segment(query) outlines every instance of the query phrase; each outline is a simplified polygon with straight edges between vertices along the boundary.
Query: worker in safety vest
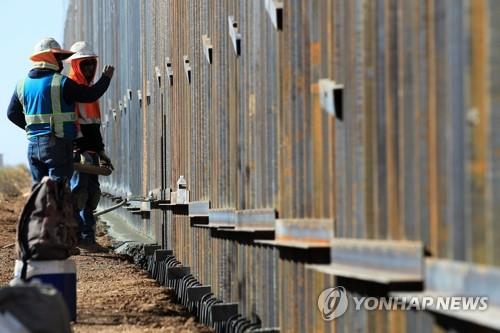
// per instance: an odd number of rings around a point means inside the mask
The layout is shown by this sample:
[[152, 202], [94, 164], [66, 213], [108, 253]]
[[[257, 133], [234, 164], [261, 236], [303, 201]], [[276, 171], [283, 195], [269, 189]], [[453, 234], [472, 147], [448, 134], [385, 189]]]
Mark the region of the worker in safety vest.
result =
[[45, 38], [35, 45], [34, 54], [29, 58], [33, 61], [33, 65], [27, 76], [18, 83], [10, 102], [7, 113], [10, 120], [19, 127], [26, 130], [29, 142], [28, 151], [28, 159], [34, 186], [45, 176], [49, 176], [54, 179], [70, 179], [73, 173], [73, 142], [77, 133], [75, 106], [75, 102], [93, 102], [103, 95], [110, 83], [114, 70], [113, 66], [106, 66], [99, 81], [91, 87], [79, 84], [59, 73], [63, 70], [63, 61], [74, 53], [63, 49], [54, 38]]
[[[75, 141], [75, 152], [81, 162], [85, 164], [97, 165], [103, 165], [113, 169], [111, 162], [104, 150], [104, 145], [100, 130], [101, 122], [101, 115], [98, 100], [90, 103], [76, 103], [76, 112], [81, 134]], [[95, 243], [95, 220], [93, 212], [97, 207], [101, 193], [98, 175], [79, 172], [75, 170], [71, 182], [71, 187], [77, 207], [78, 213], [80, 244], [91, 245]], [[70, 71], [68, 77], [80, 84], [90, 86], [93, 82], [97, 67], [97, 56], [88, 43], [84, 41], [79, 41], [72, 45], [70, 49], [74, 54], [66, 60], [70, 63]]]

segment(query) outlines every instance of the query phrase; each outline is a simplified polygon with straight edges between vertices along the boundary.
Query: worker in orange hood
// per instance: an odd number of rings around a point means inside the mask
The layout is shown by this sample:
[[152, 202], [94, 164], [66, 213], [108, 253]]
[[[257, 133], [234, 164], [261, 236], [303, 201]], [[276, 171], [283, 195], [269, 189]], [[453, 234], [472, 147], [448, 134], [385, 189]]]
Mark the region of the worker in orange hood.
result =
[[[104, 165], [113, 168], [110, 159], [105, 153], [103, 139], [100, 131], [101, 115], [98, 101], [90, 103], [77, 103], [75, 107], [76, 108], [77, 120], [80, 133], [75, 141], [75, 152], [81, 162], [94, 165]], [[80, 227], [79, 229], [80, 243], [83, 245], [91, 245], [95, 244], [95, 219], [92, 212], [97, 208], [101, 193], [98, 179], [98, 175], [75, 171], [71, 180], [71, 187], [77, 207], [77, 218]], [[74, 43], [70, 50], [75, 53], [68, 59], [71, 68], [68, 76], [79, 84], [90, 86], [93, 82], [97, 67], [97, 56], [92, 50], [89, 44], [84, 41]]]
[[75, 104], [79, 102], [93, 102], [102, 96], [108, 88], [114, 72], [113, 66], [105, 66], [101, 78], [92, 86], [81, 85], [64, 75], [59, 74], [63, 69], [63, 61], [75, 53], [75, 52], [62, 49], [59, 43], [53, 38], [42, 38], [35, 46], [33, 53], [30, 57], [32, 67], [27, 75], [17, 83], [7, 110], [7, 117], [18, 127], [25, 130], [29, 141], [28, 148], [28, 158], [32, 179], [33, 187], [41, 181], [46, 175], [56, 180], [72, 177], [73, 171], [73, 141], [77, 135]]

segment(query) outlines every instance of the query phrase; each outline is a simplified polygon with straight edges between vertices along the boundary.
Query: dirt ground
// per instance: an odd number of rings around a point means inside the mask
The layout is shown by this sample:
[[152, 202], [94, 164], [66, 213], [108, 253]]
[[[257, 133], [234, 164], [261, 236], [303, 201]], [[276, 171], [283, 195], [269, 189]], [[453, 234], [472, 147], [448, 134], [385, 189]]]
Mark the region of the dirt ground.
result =
[[[173, 294], [165, 288], [160, 286], [154, 281], [128, 261], [128, 258], [112, 253], [109, 249], [110, 242], [100, 226], [98, 230], [98, 236], [99, 248], [83, 249], [81, 255], [73, 257], [77, 264], [78, 292], [78, 322], [73, 327], [75, 333], [113, 332], [130, 333], [139, 333], [174, 332], [178, 333], [197, 332], [213, 332], [208, 328], [195, 322], [194, 318], [181, 306], [173, 302]], [[14, 252], [12, 248], [3, 248], [15, 241], [15, 226], [26, 197], [19, 196], [15, 198], [0, 200], [0, 286], [4, 286], [11, 279], [14, 262]]]

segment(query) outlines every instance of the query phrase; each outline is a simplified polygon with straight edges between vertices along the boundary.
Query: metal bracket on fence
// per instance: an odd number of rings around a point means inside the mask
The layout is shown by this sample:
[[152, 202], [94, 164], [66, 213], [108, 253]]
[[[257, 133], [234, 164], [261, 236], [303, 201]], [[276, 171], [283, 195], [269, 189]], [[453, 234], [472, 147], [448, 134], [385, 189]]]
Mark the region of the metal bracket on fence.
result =
[[161, 249], [157, 249], [159, 250], [155, 250], [153, 256], [153, 260], [157, 262], [164, 261], [168, 256], [172, 256], [173, 254], [173, 250]]
[[179, 266], [177, 267], [171, 267], [167, 268], [167, 279], [168, 281], [181, 279], [185, 276], [189, 274], [190, 274], [190, 267], [187, 267]]
[[209, 201], [198, 201], [194, 202], [190, 202], [189, 205], [189, 216], [192, 217], [208, 217], [209, 215], [209, 208], [210, 204]]
[[330, 248], [330, 241], [334, 235], [333, 231], [334, 221], [333, 219], [323, 219], [306, 218], [302, 219], [276, 219], [276, 237], [277, 241], [280, 241], [286, 245], [288, 241], [291, 247], [307, 248], [310, 247], [323, 247]]
[[189, 59], [188, 55], [184, 55], [183, 57], [184, 69], [187, 81], [188, 81], [188, 84], [191, 84], [191, 68]]
[[127, 93], [129, 101], [133, 100], [132, 99], [132, 90], [131, 89], [127, 89]]
[[312, 266], [318, 271], [332, 275], [385, 284], [420, 283], [423, 279], [423, 259], [424, 251], [422, 242], [408, 241], [399, 241], [377, 240], [332, 238], [331, 243], [331, 255], [330, 253], [331, 264], [323, 266]]
[[161, 71], [159, 67], [157, 66], [155, 66], [155, 72], [157, 80], [158, 87], [161, 87]]
[[203, 48], [205, 56], [209, 64], [212, 64], [212, 60], [213, 52], [212, 53], [213, 47], [211, 41], [211, 40], [205, 33], [202, 37]]
[[238, 31], [238, 23], [234, 20], [234, 16], [228, 16], [229, 35], [232, 41], [233, 47], [237, 56], [239, 56], [241, 52], [241, 35]]
[[171, 188], [164, 188], [166, 189], [162, 189], [161, 194], [160, 200], [162, 201], [169, 202], [171, 201]]
[[150, 200], [146, 202], [141, 202], [140, 212], [143, 213], [150, 213], [152, 208]]
[[194, 224], [208, 224], [209, 222], [209, 208], [210, 204], [209, 201], [199, 201], [195, 202], [191, 202], [189, 203], [188, 212], [191, 222], [192, 226]]
[[238, 303], [222, 303], [220, 304], [214, 304], [211, 308], [211, 313], [212, 321], [215, 322], [223, 322], [228, 320], [232, 317], [238, 314]]
[[214, 229], [223, 228], [235, 228], [236, 224], [236, 210], [231, 208], [221, 208], [217, 209], [208, 209], [208, 219], [209, 223], [191, 224], [195, 227], [208, 228], [216, 228]]
[[265, 3], [265, 7], [268, 14], [270, 18], [272, 23], [276, 29], [281, 30], [283, 29], [283, 12], [284, 4], [282, 0], [266, 0]]
[[139, 103], [139, 106], [142, 107], [142, 92], [141, 90], [137, 90], [137, 94]]
[[134, 212], [136, 211], [140, 211], [141, 207], [141, 203], [140, 202], [130, 201], [125, 204], [127, 212], [128, 211]]
[[[434, 301], [429, 302], [425, 309], [437, 313], [481, 326], [496, 330], [500, 330], [500, 287], [500, 268], [492, 266], [473, 264], [465, 262], [443, 259], [428, 258], [424, 260], [425, 270], [425, 289], [421, 292], [391, 292], [390, 296], [395, 296], [407, 303], [411, 300], [419, 299], [419, 304], [425, 304], [423, 298]], [[466, 297], [471, 297], [479, 306], [475, 312], [465, 305]], [[452, 306], [440, 306], [440, 300], [446, 297]], [[481, 298], [485, 305], [483, 310], [479, 310], [481, 305]], [[458, 298], [459, 306], [453, 305]]]
[[134, 215], [139, 215], [143, 218], [149, 218], [150, 214], [150, 212], [145, 212], [140, 210], [136, 210], [131, 212]]
[[204, 296], [207, 294], [211, 293], [211, 286], [192, 286], [194, 287], [187, 288], [188, 301], [191, 302], [199, 302], [202, 298]]
[[[228, 223], [226, 218], [220, 218], [217, 213], [210, 219], [208, 224], [204, 227], [214, 225], [218, 228], [212, 232], [214, 237], [221, 237], [236, 240], [248, 241], [261, 240], [274, 240], [275, 236], [276, 212], [274, 209], [250, 209], [236, 211], [235, 224]], [[219, 221], [216, 223], [213, 221]]]
[[174, 214], [181, 215], [188, 215], [189, 211], [189, 203], [176, 203], [175, 198], [176, 200], [176, 192], [171, 192], [171, 200], [169, 201], [159, 203], [155, 206], [161, 209], [167, 210], [171, 210]]
[[250, 209], [248, 210], [240, 210], [236, 212], [236, 226], [235, 231], [251, 232], [254, 231], [269, 231], [274, 232], [276, 225], [276, 221], [277, 213], [275, 209]]
[[301, 219], [277, 219], [276, 222], [275, 240], [256, 240], [255, 243], [279, 248], [280, 253], [280, 257], [293, 259], [308, 263], [325, 264], [330, 262], [330, 241], [334, 234], [333, 233], [334, 219], [308, 218]]
[[170, 204], [171, 200], [171, 189], [169, 188], [164, 189], [158, 188], [153, 190], [152, 189], [149, 193], [149, 197], [151, 202], [151, 207], [152, 209], [156, 208], [160, 208], [162, 204]]
[[169, 85], [172, 86], [173, 84], [173, 75], [174, 75], [172, 67], [172, 63], [169, 57], [166, 57], [165, 61], [166, 73], [167, 76], [169, 81]]
[[128, 100], [127, 94], [126, 93], [123, 97], [123, 103], [124, 111], [126, 112], [128, 108], [129, 105]]
[[148, 106], [151, 102], [151, 85], [149, 79], [146, 83], [146, 98], [147, 104]]
[[121, 99], [118, 101], [118, 108], [120, 112], [121, 115], [123, 111], [123, 103]]
[[324, 110], [334, 116], [341, 121], [343, 120], [343, 95], [344, 85], [338, 84], [334, 81], [329, 79], [320, 79], [319, 81], [320, 97], [321, 105]]
[[154, 244], [145, 244], [143, 247], [143, 253], [145, 257], [150, 256], [154, 254], [156, 250], [160, 250], [161, 248], [161, 246]]

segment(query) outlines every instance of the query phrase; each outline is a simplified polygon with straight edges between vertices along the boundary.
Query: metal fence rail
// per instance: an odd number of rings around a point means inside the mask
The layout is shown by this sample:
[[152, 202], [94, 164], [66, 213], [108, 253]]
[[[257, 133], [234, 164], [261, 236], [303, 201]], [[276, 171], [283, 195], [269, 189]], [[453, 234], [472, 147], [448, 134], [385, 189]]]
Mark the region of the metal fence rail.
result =
[[[352, 295], [388, 295], [396, 291], [466, 295], [479, 292], [467, 277], [476, 276], [490, 297], [490, 311], [500, 311], [498, 275], [500, 262], [500, 134], [495, 130], [500, 118], [500, 2], [495, 0], [149, 0], [73, 0], [69, 2], [65, 31], [65, 47], [80, 39], [91, 41], [103, 64], [116, 64], [116, 75], [101, 102], [105, 143], [117, 167], [111, 176], [103, 180], [103, 189], [114, 197], [139, 197], [148, 203], [131, 205], [117, 213], [158, 242], [164, 249], [171, 249], [177, 258], [222, 301], [239, 303], [239, 313], [265, 328], [280, 328], [281, 332], [386, 332], [417, 332], [499, 328], [498, 320], [478, 317], [477, 321], [447, 313], [404, 311], [354, 311], [351, 306], [345, 315], [331, 323], [323, 320], [315, 302], [323, 288], [343, 284]], [[182, 202], [176, 180], [183, 174], [190, 197]], [[111, 198], [103, 198], [103, 206], [113, 205]], [[464, 269], [451, 269], [458, 263], [465, 264]], [[444, 283], [435, 283], [437, 273]]]

